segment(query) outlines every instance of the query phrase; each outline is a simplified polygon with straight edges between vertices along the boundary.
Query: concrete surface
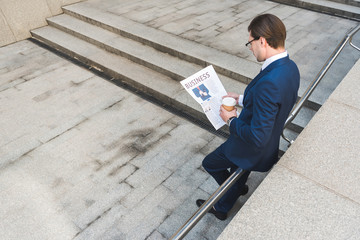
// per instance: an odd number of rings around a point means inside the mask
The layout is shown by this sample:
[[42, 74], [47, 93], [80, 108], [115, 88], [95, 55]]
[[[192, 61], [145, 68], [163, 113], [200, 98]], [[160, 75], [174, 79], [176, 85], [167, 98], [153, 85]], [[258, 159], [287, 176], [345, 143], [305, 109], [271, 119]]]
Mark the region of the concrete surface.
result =
[[[0, 232], [3, 239], [168, 239], [196, 210], [195, 199], [208, 197], [218, 186], [200, 167], [202, 158], [225, 140], [185, 120], [166, 111], [123, 89], [117, 87], [103, 79], [27, 41], [20, 42], [0, 48], [0, 109], [1, 117], [0, 159], [1, 211]], [[190, 233], [186, 239], [216, 239], [231, 220], [229, 227], [222, 239], [238, 239], [238, 231], [249, 230], [243, 232], [244, 239], [275, 237], [295, 236], [304, 239], [320, 239], [326, 233], [333, 233], [336, 239], [357, 238], [359, 217], [358, 185], [340, 190], [342, 183], [351, 184], [359, 182], [355, 174], [343, 174], [358, 171], [356, 160], [350, 163], [342, 158], [344, 171], [320, 165], [315, 166], [335, 177], [337, 172], [341, 177], [329, 182], [324, 176], [313, 174], [315, 161], [297, 159], [295, 166], [285, 164], [286, 157], [273, 170], [263, 184], [252, 194], [266, 174], [253, 173], [249, 178], [250, 193], [239, 200], [227, 221], [222, 222], [207, 214]], [[265, 1], [223, 1], [210, 4], [195, 0], [181, 1], [88, 1], [88, 3], [144, 24], [235, 55], [254, 60], [244, 47], [235, 48], [247, 33], [246, 29], [249, 19], [262, 12], [271, 12], [281, 16], [286, 22], [289, 32], [288, 50], [300, 67], [304, 81], [302, 90], [309, 79], [313, 78], [338, 42], [351, 27], [356, 26], [355, 22]], [[344, 148], [340, 141], [344, 140], [350, 151], [348, 157], [353, 157], [352, 151], [359, 149], [358, 142], [350, 143], [334, 120], [346, 113], [345, 129], [357, 140], [356, 129], [348, 128], [348, 124], [358, 125], [356, 118], [358, 111], [356, 88], [345, 81], [343, 87], [345, 92], [333, 93], [343, 97], [339, 100], [329, 99], [335, 104], [325, 105], [315, 120], [315, 126], [336, 134], [337, 138], [323, 138], [325, 145], [315, 145], [315, 153], [311, 152], [313, 138], [306, 138], [314, 132], [305, 130], [303, 138], [299, 138], [292, 148], [319, 157], [322, 163], [327, 164], [326, 152], [334, 146]], [[360, 56], [347, 48], [329, 75], [330, 82], [340, 82]], [[327, 121], [322, 118], [332, 116], [328, 106], [336, 108], [336, 116], [326, 129]], [[336, 84], [330, 84], [324, 79], [325, 92], [329, 94]], [[250, 200], [231, 222], [234, 215], [250, 196]], [[313, 98], [320, 100], [327, 99], [326, 94], [320, 94]], [[203, 20], [213, 18], [216, 23], [207, 23]], [[243, 219], [245, 213], [256, 217]], [[328, 164], [337, 168], [340, 162]], [[350, 72], [350, 76], [358, 76], [358, 72]], [[316, 127], [314, 133], [322, 134]], [[353, 94], [346, 95], [353, 88]], [[197, 23], [189, 27], [191, 21]], [[342, 155], [335, 151], [334, 156]], [[290, 152], [285, 156], [297, 154]], [[350, 101], [350, 105], [341, 101]]]

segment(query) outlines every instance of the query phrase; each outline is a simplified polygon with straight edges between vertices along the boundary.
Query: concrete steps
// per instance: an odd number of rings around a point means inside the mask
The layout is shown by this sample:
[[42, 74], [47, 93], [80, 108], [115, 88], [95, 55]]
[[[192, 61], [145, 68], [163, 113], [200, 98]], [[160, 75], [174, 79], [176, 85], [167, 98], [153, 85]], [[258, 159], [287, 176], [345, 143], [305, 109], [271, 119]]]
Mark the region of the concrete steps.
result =
[[[123, 84], [137, 90], [142, 94], [157, 100], [200, 121], [209, 123], [200, 106], [182, 87], [179, 81], [184, 79], [208, 65], [213, 65], [226, 90], [236, 89], [239, 93], [243, 93], [247, 85], [260, 69], [260, 65], [220, 51], [143, 25], [122, 17], [94, 8], [83, 3], [63, 7], [64, 14], [47, 19], [49, 25], [32, 31], [32, 37], [72, 58], [76, 59], [86, 65], [102, 72], [114, 81], [119, 81]], [[293, 139], [299, 134], [316, 112], [312, 106], [317, 104], [309, 103], [310, 108], [304, 108], [299, 115], [286, 131], [286, 135]], [[282, 141], [280, 149], [284, 152], [287, 148], [287, 143]], [[228, 134], [228, 127], [223, 127], [220, 132]]]
[[[146, 45], [129, 40], [103, 29], [93, 26], [85, 26], [89, 23], [80, 23], [68, 16], [62, 15], [49, 20], [50, 25], [56, 25], [69, 19], [69, 24], [61, 25], [61, 30], [52, 26], [47, 26], [33, 31], [32, 33], [35, 38], [58, 50], [67, 55], [80, 60], [82, 63], [95, 68], [133, 88], [162, 102], [188, 114], [201, 121], [207, 121], [207, 119], [198, 103], [194, 101], [181, 85], [179, 81], [202, 69], [202, 66], [178, 59], [168, 54], [157, 51]], [[229, 89], [235, 88], [244, 91], [247, 84], [219, 74], [224, 86]], [[78, 27], [77, 37], [68, 33], [75, 30]], [[92, 44], [97, 42], [98, 45]]]
[[151, 47], [121, 36], [75, 18], [68, 15], [61, 15], [56, 17], [55, 17], [48, 20], [49, 25], [72, 35], [85, 41], [93, 44], [103, 49], [154, 70], [176, 80], [181, 81], [190, 73], [200, 70], [198, 65], [185, 61], [179, 61], [179, 59], [163, 52], [158, 51]]
[[311, 0], [272, 0], [272, 1], [297, 7], [304, 8], [309, 10], [316, 11], [345, 18], [354, 20], [359, 21], [360, 19], [360, 1], [354, 0]]
[[63, 11], [67, 14], [100, 27], [107, 30], [139, 42], [152, 47], [158, 50], [187, 61], [192, 62], [204, 67], [210, 64], [214, 66], [216, 72], [232, 78], [236, 79], [245, 83], [249, 83], [253, 77], [259, 70], [259, 64], [243, 59], [191, 41], [186, 40], [180, 37], [148, 27], [125, 18], [99, 9], [96, 9], [86, 4], [75, 4], [69, 6], [63, 7]]

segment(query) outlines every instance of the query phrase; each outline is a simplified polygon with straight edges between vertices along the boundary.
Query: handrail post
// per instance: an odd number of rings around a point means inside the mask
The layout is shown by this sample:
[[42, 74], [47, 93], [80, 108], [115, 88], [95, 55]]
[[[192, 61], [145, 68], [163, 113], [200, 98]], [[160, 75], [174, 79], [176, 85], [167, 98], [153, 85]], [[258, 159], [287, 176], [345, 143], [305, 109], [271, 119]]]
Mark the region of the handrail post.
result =
[[193, 215], [172, 237], [169, 239], [174, 240], [183, 239], [186, 235], [197, 223], [215, 204], [231, 187], [244, 173], [243, 169], [238, 168], [209, 198]]
[[349, 44], [354, 48], [359, 51], [360, 51], [360, 48], [353, 44], [352, 42], [352, 38], [355, 33], [360, 30], [360, 24], [348, 35], [352, 34], [351, 35], [349, 38]]

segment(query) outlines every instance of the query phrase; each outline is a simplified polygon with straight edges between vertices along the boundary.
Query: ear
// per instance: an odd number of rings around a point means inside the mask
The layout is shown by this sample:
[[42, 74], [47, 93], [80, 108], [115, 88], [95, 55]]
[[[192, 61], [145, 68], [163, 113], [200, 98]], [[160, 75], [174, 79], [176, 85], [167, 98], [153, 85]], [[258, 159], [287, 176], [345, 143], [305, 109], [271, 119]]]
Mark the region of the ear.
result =
[[267, 46], [267, 41], [264, 37], [260, 37], [260, 42], [262, 46]]

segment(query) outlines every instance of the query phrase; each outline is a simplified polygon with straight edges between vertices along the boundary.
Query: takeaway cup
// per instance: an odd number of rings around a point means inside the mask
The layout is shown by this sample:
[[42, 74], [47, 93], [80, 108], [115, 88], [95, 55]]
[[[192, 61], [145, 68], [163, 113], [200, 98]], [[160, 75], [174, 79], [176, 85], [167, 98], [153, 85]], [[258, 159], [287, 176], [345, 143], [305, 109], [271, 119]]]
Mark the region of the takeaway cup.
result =
[[224, 99], [223, 97], [222, 104], [225, 110], [230, 111], [231, 111], [235, 108], [236, 102], [236, 100], [234, 98], [230, 97], [225, 97]]

